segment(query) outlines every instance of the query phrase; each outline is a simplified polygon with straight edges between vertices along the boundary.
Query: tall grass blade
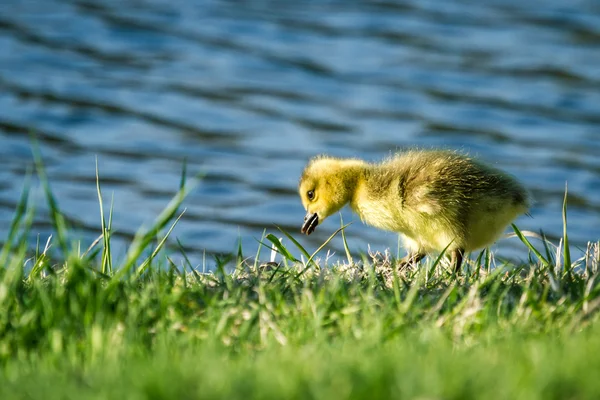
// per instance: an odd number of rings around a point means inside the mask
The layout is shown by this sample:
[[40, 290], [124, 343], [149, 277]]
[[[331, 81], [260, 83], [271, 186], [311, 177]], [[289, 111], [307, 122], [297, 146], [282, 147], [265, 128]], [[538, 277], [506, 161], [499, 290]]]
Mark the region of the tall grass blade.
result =
[[491, 251], [489, 247], [486, 247], [485, 252], [485, 270], [489, 275], [491, 271], [492, 261], [492, 255]]
[[46, 197], [46, 199], [49, 209], [49, 216], [60, 248], [65, 258], [68, 256], [68, 248], [67, 241], [68, 233], [66, 221], [63, 213], [61, 212], [57, 202], [52, 192], [43, 162], [42, 156], [35, 142], [32, 149], [34, 161], [39, 179]]
[[536, 256], [539, 260], [545, 267], [549, 267], [550, 266], [549, 262], [529, 241], [523, 234], [515, 224], [511, 224], [512, 227], [516, 235]]
[[96, 157], [95, 161], [96, 187], [99, 204], [101, 224], [102, 235], [103, 245], [103, 249], [101, 259], [101, 271], [103, 274], [112, 273], [112, 263], [110, 249], [110, 233], [107, 227], [106, 219], [104, 214], [104, 210], [102, 193], [100, 185], [99, 171], [98, 164], [98, 158]]
[[191, 263], [183, 245], [179, 239], [177, 237], [176, 241], [180, 253], [184, 259], [184, 268], [187, 266], [190, 270], [194, 270], [194, 269]]
[[113, 219], [114, 201], [114, 191], [111, 196], [111, 200], [109, 212], [109, 216], [106, 235], [105, 240], [105, 246], [107, 254], [108, 265], [108, 273], [112, 275], [113, 271], [112, 251], [111, 248], [112, 224]]
[[173, 230], [181, 218], [184, 214], [186, 210], [184, 209], [171, 225], [167, 232], [159, 242], [151, 254], [138, 268], [136, 272], [136, 278], [140, 276], [150, 266], [152, 261], [164, 246], [164, 245], [171, 234]]
[[291, 261], [295, 263], [299, 261], [299, 260], [294, 257], [281, 242], [276, 236], [272, 234], [267, 234], [266, 239], [270, 241], [275, 247], [280, 254], [286, 259]]
[[[24, 265], [23, 261], [25, 258], [26, 251], [28, 248], [29, 236], [34, 219], [36, 211], [34, 205], [30, 205], [27, 209], [25, 214], [24, 221], [21, 228], [21, 232], [18, 237], [17, 244], [18, 251], [21, 253], [15, 255], [13, 259], [14, 263], [13, 267], [18, 268], [23, 268]], [[42, 258], [45, 258], [45, 254], [50, 246], [50, 238], [46, 245]], [[23, 265], [17, 265], [22, 263]]]
[[101, 234], [91, 243], [83, 254], [81, 254], [80, 258], [82, 259], [86, 258], [90, 261], [94, 258], [98, 251], [98, 250], [94, 248], [97, 246], [100, 241], [104, 239], [104, 235]]
[[310, 257], [310, 255], [306, 249], [290, 234], [279, 226], [276, 226], [278, 230], [282, 232], [300, 251], [308, 260]]
[[427, 276], [431, 275], [436, 268], [441, 262], [442, 258], [445, 256], [448, 249], [452, 243], [451, 241], [440, 253], [432, 265], [432, 267], [427, 271], [426, 276]]
[[562, 209], [563, 231], [563, 240], [564, 244], [563, 251], [563, 257], [565, 272], [565, 274], [570, 274], [572, 269], [571, 258], [568, 236], [567, 231], [567, 200], [568, 188], [566, 183], [565, 186], [565, 191], [563, 205]]
[[18, 232], [23, 219], [28, 209], [30, 188], [31, 188], [31, 173], [27, 172], [25, 180], [19, 201], [18, 201], [14, 216], [11, 222], [6, 240], [0, 252], [0, 268], [6, 267], [8, 258], [14, 245], [14, 241], [17, 237]]
[[542, 237], [542, 244], [543, 244], [547, 259], [550, 264], [556, 264], [558, 261], [554, 256], [549, 246], [551, 243], [547, 238], [543, 232], [540, 232], [540, 236]]
[[[346, 238], [345, 234], [345, 230], [341, 230], [342, 240], [346, 254], [347, 260], [350, 265], [353, 265], [353, 259], [351, 255], [350, 251]], [[340, 221], [342, 227], [344, 225], [343, 220], [341, 213], [340, 214]]]
[[130, 272], [139, 258], [157, 236], [160, 231], [163, 230], [176, 215], [182, 202], [196, 185], [196, 181], [194, 183], [185, 187], [180, 189], [159, 215], [152, 226], [148, 229], [141, 228], [135, 235], [133, 240], [128, 249], [125, 260], [119, 270], [114, 274], [114, 278], [111, 284], [115, 284], [124, 276]]
[[306, 263], [306, 267], [296, 275], [296, 278], [298, 278], [304, 274], [310, 267], [313, 262], [314, 257], [340, 232], [342, 231], [352, 223], [344, 225], [336, 230], [315, 252], [310, 256]]
[[253, 267], [255, 271], [258, 267], [260, 262], [260, 256], [263, 245], [262, 241], [263, 242], [266, 236], [266, 229], [264, 229], [262, 235], [261, 234], [261, 239], [259, 242], [258, 248], [255, 257], [254, 261], [254, 265]]
[[243, 271], [244, 258], [243, 255], [242, 240], [241, 236], [238, 232], [237, 250], [236, 259], [236, 264], [234, 273], [236, 273], [239, 271]]
[[182, 171], [180, 179], [179, 189], [182, 190], [184, 187], [185, 189], [187, 178], [187, 160], [185, 157], [183, 161]]

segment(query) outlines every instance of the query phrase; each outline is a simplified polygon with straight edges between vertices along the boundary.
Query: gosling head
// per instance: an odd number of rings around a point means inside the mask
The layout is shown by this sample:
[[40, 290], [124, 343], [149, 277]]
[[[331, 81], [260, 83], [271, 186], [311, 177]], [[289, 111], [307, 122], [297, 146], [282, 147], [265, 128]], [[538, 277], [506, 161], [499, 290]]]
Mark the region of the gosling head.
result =
[[338, 211], [352, 199], [356, 186], [361, 167], [365, 162], [358, 160], [338, 159], [325, 156], [321, 156], [311, 160], [304, 170], [299, 183], [299, 193], [304, 207], [307, 212], [300, 232], [310, 235], [322, 221], [332, 214]]

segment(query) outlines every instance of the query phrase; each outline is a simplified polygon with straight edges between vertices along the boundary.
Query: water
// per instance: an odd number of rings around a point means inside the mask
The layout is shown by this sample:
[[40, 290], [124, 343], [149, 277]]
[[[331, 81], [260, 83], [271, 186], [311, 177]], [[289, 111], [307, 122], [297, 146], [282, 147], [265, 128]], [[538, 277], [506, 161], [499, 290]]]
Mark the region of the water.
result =
[[[298, 233], [304, 214], [295, 188], [306, 159], [320, 152], [375, 160], [405, 146], [439, 146], [463, 149], [519, 177], [537, 198], [530, 217], [517, 220], [520, 227], [559, 236], [562, 229], [561, 209], [565, 186], [568, 180], [570, 239], [579, 246], [600, 238], [600, 3], [592, 1], [384, 1], [305, 2], [263, 1], [112, 1], [4, 0], [0, 10], [0, 232], [5, 236], [32, 156], [28, 132], [37, 133], [54, 193], [67, 216], [87, 245], [99, 234], [99, 212], [95, 188], [95, 157], [98, 161], [105, 199], [114, 194], [115, 239], [125, 245], [140, 225], [151, 222], [177, 190], [183, 159], [192, 173], [205, 172], [205, 179], [186, 201], [187, 210], [175, 233], [197, 261], [202, 253], [231, 252], [240, 238], [246, 253], [253, 254], [263, 231], [276, 232], [275, 225]], [[347, 233], [354, 250], [397, 250], [397, 235], [365, 227], [349, 212], [343, 213], [345, 222], [356, 220]], [[295, 236], [312, 250], [339, 226], [339, 218], [333, 216], [309, 238]], [[51, 232], [41, 199], [35, 230], [43, 241]], [[522, 248], [513, 238], [499, 242], [500, 251], [510, 255]], [[328, 247], [343, 255], [339, 239]]]

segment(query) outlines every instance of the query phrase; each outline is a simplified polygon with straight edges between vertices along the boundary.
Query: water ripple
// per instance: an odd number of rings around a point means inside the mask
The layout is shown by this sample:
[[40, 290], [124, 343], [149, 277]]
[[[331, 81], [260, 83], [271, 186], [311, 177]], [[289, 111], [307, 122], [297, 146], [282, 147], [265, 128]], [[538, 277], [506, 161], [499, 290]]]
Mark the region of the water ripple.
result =
[[[568, 181], [571, 239], [577, 246], [600, 238], [600, 9], [594, 2], [534, 1], [416, 1], [286, 2], [186, 1], [6, 1], [0, 16], [0, 153], [0, 221], [9, 221], [32, 161], [30, 133], [38, 137], [55, 193], [69, 220], [87, 241], [97, 238], [99, 215], [95, 186], [95, 161], [97, 157], [105, 199], [114, 196], [115, 247], [123, 249], [140, 225], [151, 221], [177, 189], [184, 159], [192, 173], [202, 173], [205, 179], [186, 201], [187, 210], [176, 233], [192, 255], [232, 251], [238, 240], [253, 253], [265, 229], [276, 233], [275, 225], [297, 233], [304, 214], [296, 193], [297, 179], [308, 157], [324, 152], [376, 160], [407, 146], [438, 146], [463, 149], [515, 174], [530, 187], [536, 199], [531, 217], [517, 221], [523, 228], [544, 231], [551, 237], [561, 236], [563, 190]], [[397, 236], [357, 224], [347, 230], [351, 247], [359, 250], [397, 248]], [[312, 237], [299, 239], [309, 247], [319, 245], [340, 223], [332, 217]], [[39, 194], [40, 214], [34, 225], [42, 236], [52, 232]], [[500, 241], [499, 247], [511, 255], [518, 246], [515, 241]], [[330, 248], [343, 253], [342, 242], [334, 239]], [[348, 211], [342, 212], [344, 221], [355, 219]]]

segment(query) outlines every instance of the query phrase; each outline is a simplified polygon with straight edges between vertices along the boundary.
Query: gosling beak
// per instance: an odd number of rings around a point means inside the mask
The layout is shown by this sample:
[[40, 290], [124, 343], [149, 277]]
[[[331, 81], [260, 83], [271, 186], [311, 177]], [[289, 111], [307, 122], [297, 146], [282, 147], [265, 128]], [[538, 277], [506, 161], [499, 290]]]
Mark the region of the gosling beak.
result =
[[312, 215], [309, 211], [304, 218], [304, 222], [301, 229], [301, 232], [307, 234], [305, 235], [310, 235], [315, 229], [317, 226], [319, 222], [319, 218], [317, 213], [312, 213]]

